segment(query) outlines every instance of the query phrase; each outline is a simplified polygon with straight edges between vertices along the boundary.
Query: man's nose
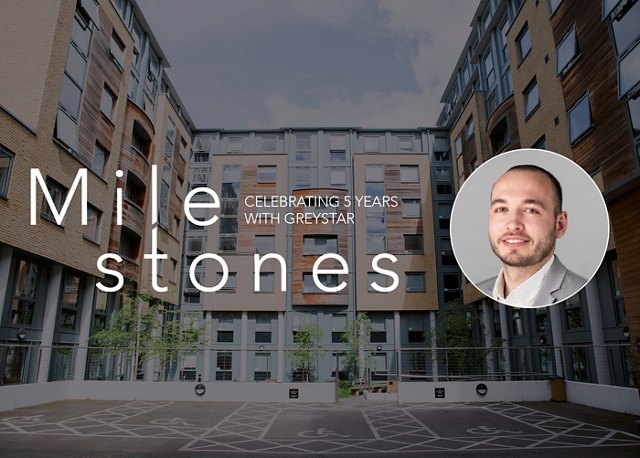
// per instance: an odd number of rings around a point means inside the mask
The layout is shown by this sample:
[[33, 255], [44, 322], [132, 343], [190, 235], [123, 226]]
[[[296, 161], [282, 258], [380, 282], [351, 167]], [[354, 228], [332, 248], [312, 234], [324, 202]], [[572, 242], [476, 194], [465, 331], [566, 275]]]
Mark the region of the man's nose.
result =
[[515, 232], [523, 230], [524, 226], [522, 219], [520, 214], [516, 212], [510, 212], [508, 217], [507, 224], [507, 230], [510, 232]]

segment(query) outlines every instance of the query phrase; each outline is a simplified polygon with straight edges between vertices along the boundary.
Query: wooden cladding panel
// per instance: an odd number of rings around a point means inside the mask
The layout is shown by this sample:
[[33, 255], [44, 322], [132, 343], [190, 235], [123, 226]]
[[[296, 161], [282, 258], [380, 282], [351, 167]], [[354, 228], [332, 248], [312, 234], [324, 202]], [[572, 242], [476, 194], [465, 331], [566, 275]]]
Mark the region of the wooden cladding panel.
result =
[[[303, 274], [312, 272], [313, 265], [319, 256], [303, 255], [303, 241], [305, 235], [337, 235], [338, 243], [338, 254], [348, 261], [348, 224], [294, 224], [292, 228], [293, 234], [292, 261], [292, 305], [348, 305], [350, 285], [348, 275], [338, 275], [338, 285], [343, 281], [347, 282], [347, 286], [338, 293], [303, 293]], [[343, 206], [345, 191], [340, 190], [311, 189], [307, 190], [293, 191], [296, 198], [307, 196], [330, 196], [335, 195], [339, 197], [341, 205], [338, 210], [345, 218], [349, 209]], [[340, 268], [340, 263], [330, 260], [322, 263], [321, 269], [327, 269]], [[292, 208], [293, 214], [304, 213], [309, 211], [306, 207], [300, 206]]]
[[[79, 123], [79, 148], [78, 155], [84, 163], [91, 165], [96, 141], [111, 153], [113, 146], [113, 136], [115, 128], [114, 124], [101, 113], [100, 106], [103, 88], [106, 84], [113, 93], [117, 95], [125, 77], [125, 73], [119, 70], [110, 55], [111, 38], [113, 27], [107, 15], [100, 10], [100, 29], [94, 31], [88, 65], [86, 82], [83, 94]], [[113, 110], [117, 110], [117, 104], [123, 100], [118, 100]]]
[[[493, 156], [502, 152], [509, 151], [520, 148], [520, 143], [517, 116], [514, 95], [512, 94], [499, 105], [488, 120], [486, 130], [488, 134], [491, 147], [491, 152]], [[497, 148], [494, 139], [499, 134], [493, 129], [502, 129], [502, 122], [506, 122], [506, 138], [505, 142], [501, 147]]]
[[636, 343], [640, 337], [640, 284], [638, 280], [640, 276], [640, 229], [638, 223], [638, 208], [640, 208], [640, 188], [635, 189], [609, 204], [609, 208], [613, 230], [616, 235], [616, 245], [621, 286], [632, 344], [631, 349], [635, 359], [636, 377], [640, 381], [640, 355]]
[[400, 204], [396, 207], [385, 207], [385, 219], [387, 231], [387, 252], [394, 254], [400, 254], [405, 252], [404, 235], [415, 234], [413, 235], [423, 235], [423, 220], [424, 214], [419, 218], [407, 218], [403, 217], [402, 199], [409, 198], [417, 198], [421, 200], [421, 208], [424, 213], [423, 196], [421, 194], [420, 183], [402, 183], [400, 177], [400, 165], [385, 165], [384, 173], [385, 175], [385, 195], [390, 196], [396, 196]]
[[[266, 222], [259, 224], [248, 224], [245, 217], [242, 215], [253, 213], [256, 209], [245, 206], [245, 198], [248, 196], [272, 196], [277, 195], [276, 183], [258, 183], [257, 176], [257, 165], [242, 165], [242, 178], [238, 214], [238, 237], [237, 254], [255, 254], [255, 235], [275, 235], [275, 222]], [[280, 213], [277, 208], [273, 208], [273, 213]]]
[[559, 43], [575, 23], [576, 27], [580, 51], [579, 57], [561, 80], [565, 103], [568, 110], [588, 92], [594, 128], [573, 146], [574, 160], [590, 173], [602, 166], [605, 188], [609, 190], [638, 172], [625, 103], [618, 98], [616, 55], [607, 21], [602, 21], [601, 3], [597, 2], [597, 7], [585, 8], [581, 2], [575, 1], [562, 2], [552, 19], [552, 24], [555, 42]]

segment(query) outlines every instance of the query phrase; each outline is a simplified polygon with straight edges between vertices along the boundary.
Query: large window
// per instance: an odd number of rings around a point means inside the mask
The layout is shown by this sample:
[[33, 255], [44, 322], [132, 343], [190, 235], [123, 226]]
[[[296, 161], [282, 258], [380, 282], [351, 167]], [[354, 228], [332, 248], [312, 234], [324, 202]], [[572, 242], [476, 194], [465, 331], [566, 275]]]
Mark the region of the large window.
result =
[[[47, 179], [46, 183], [49, 194], [51, 198], [58, 213], [59, 213], [66, 197], [67, 189], [61, 185], [49, 179]], [[50, 220], [55, 221], [53, 212], [45, 195], [43, 200], [41, 216], [45, 218]]]
[[112, 90], [105, 85], [103, 88], [102, 93], [100, 108], [101, 112], [112, 122], [114, 118], [114, 109], [116, 102], [116, 97]]
[[525, 119], [529, 118], [537, 108], [540, 104], [538, 92], [537, 80], [534, 78], [524, 91], [524, 109]]
[[531, 50], [531, 40], [528, 28], [528, 24], [525, 24], [523, 28], [517, 37], [516, 41], [520, 62], [524, 60]]
[[[320, 288], [318, 288], [314, 280], [312, 273], [303, 273], [303, 293], [324, 293]], [[338, 286], [338, 275], [334, 274], [319, 274], [318, 277], [319, 282], [323, 284], [326, 287], [334, 287]]]
[[54, 137], [76, 153], [78, 149], [78, 124], [80, 109], [80, 103], [85, 84], [87, 65], [92, 33], [88, 24], [77, 10], [72, 27], [71, 40], [69, 47], [60, 97]]
[[296, 145], [295, 160], [305, 162], [310, 161], [311, 157], [311, 134], [296, 134]]
[[338, 239], [337, 235], [305, 235], [303, 238], [303, 255], [321, 255], [327, 253], [338, 253]]
[[483, 59], [484, 65], [485, 74], [487, 85], [487, 89], [490, 90], [494, 85], [496, 80], [491, 50], [489, 50], [485, 55]]
[[426, 287], [425, 272], [406, 272], [405, 276], [406, 290], [408, 292], [426, 292]]
[[406, 234], [402, 237], [404, 237], [404, 251], [407, 253], [424, 253], [424, 246], [423, 235], [419, 234]]
[[402, 199], [402, 216], [406, 218], [417, 218], [421, 217], [421, 201], [418, 197], [414, 199]]
[[622, 17], [616, 18], [611, 22], [617, 53], [619, 55], [621, 55], [633, 44], [640, 33], [638, 26], [640, 22], [640, 3], [636, 2]]
[[[223, 169], [222, 178], [222, 205], [223, 209], [220, 221], [219, 252], [236, 252], [237, 248], [238, 220], [237, 211], [240, 194], [241, 178], [241, 169], [239, 165], [225, 165]], [[228, 212], [226, 209], [235, 209], [235, 213]]]
[[132, 231], [124, 227], [123, 227], [121, 231], [120, 245], [119, 249], [119, 253], [122, 257], [134, 262], [137, 262], [138, 257], [141, 243], [141, 239], [139, 235]]
[[589, 100], [588, 93], [587, 93], [570, 108], [568, 112], [569, 122], [570, 138], [571, 144], [576, 142], [592, 127], [592, 121]]
[[557, 47], [557, 75], [564, 75], [578, 56], [579, 50], [577, 37], [576, 26], [574, 25], [565, 36]]
[[255, 235], [255, 253], [262, 254], [271, 253], [275, 252], [275, 235]]
[[232, 381], [232, 352], [217, 352], [216, 371], [216, 381]]
[[257, 183], [276, 183], [276, 166], [264, 165], [259, 165], [257, 171]]
[[18, 264], [16, 283], [11, 312], [11, 324], [32, 326], [33, 322], [40, 268], [37, 264], [24, 260], [20, 260]]
[[97, 143], [95, 143], [94, 150], [92, 160], [91, 170], [99, 176], [104, 178], [106, 169], [107, 161], [109, 156], [109, 152], [107, 150]]
[[8, 190], [13, 158], [13, 154], [0, 147], [0, 197], [6, 197]]
[[94, 207], [88, 204], [87, 209], [87, 225], [83, 229], [83, 237], [87, 239], [96, 243], [99, 243], [100, 237], [100, 232], [101, 218], [102, 212]]
[[400, 178], [401, 182], [405, 183], [414, 182], [419, 182], [419, 165], [400, 165]]
[[640, 62], [640, 45], [638, 45], [621, 60], [619, 64], [619, 80], [620, 96], [624, 96], [635, 87], [640, 81], [640, 65], [637, 64]]
[[60, 312], [58, 320], [58, 329], [65, 331], [74, 331], [76, 328], [78, 315], [80, 308], [80, 288], [81, 280], [79, 276], [71, 273], [66, 273], [64, 280], [61, 302]]

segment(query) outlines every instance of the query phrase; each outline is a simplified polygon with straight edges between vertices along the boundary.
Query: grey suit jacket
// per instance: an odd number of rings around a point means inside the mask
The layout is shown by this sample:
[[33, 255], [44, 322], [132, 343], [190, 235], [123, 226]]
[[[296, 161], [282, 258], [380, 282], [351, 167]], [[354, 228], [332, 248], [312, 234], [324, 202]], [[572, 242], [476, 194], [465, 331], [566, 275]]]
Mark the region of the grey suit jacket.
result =
[[[556, 255], [555, 258], [549, 270], [543, 279], [541, 287], [532, 304], [531, 307], [539, 307], [556, 303], [564, 300], [572, 296], [582, 288], [587, 283], [586, 279], [567, 269], [561, 262]], [[492, 297], [497, 276], [476, 284], [479, 290], [489, 297]]]

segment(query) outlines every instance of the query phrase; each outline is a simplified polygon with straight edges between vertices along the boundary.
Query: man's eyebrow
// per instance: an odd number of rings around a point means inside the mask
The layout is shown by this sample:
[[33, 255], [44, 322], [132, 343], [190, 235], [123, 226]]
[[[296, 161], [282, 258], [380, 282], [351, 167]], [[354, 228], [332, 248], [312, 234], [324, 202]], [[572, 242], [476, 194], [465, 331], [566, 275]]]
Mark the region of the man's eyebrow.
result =
[[534, 199], [527, 199], [523, 202], [526, 204], [531, 204], [539, 206], [543, 208], [545, 208], [545, 206], [542, 201], [541, 201]]
[[493, 206], [495, 204], [500, 203], [505, 204], [508, 202], [505, 199], [501, 198], [496, 198], [491, 201], [491, 205]]

